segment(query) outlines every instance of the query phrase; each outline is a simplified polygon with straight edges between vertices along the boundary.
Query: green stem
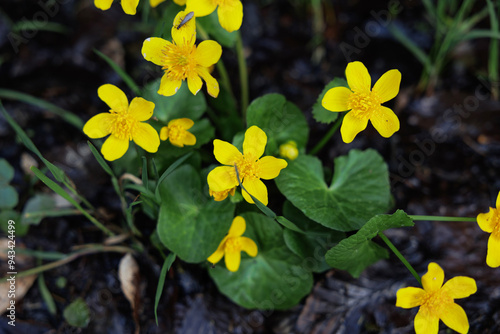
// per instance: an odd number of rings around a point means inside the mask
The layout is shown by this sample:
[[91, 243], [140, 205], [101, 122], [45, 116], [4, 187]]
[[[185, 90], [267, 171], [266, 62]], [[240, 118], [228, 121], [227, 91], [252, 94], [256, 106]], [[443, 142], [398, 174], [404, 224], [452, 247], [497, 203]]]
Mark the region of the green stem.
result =
[[415, 270], [399, 251], [385, 235], [381, 232], [378, 233], [379, 236], [386, 244], [391, 250], [406, 267], [415, 278], [420, 285], [421, 285], [421, 279], [417, 272]]
[[437, 216], [416, 215], [410, 215], [409, 217], [415, 221], [445, 221], [466, 222], [476, 222], [476, 218], [470, 217], [457, 217]]
[[241, 39], [241, 34], [238, 30], [237, 34], [236, 47], [240, 79], [241, 93], [241, 111], [242, 117], [245, 122], [246, 119], [246, 111], [249, 101], [248, 73], [247, 70], [246, 62], [244, 54], [242, 38]]
[[340, 115], [342, 116], [339, 116], [331, 128], [320, 141], [309, 153], [311, 155], [316, 155], [328, 142], [335, 133], [340, 126], [341, 125], [344, 114]]

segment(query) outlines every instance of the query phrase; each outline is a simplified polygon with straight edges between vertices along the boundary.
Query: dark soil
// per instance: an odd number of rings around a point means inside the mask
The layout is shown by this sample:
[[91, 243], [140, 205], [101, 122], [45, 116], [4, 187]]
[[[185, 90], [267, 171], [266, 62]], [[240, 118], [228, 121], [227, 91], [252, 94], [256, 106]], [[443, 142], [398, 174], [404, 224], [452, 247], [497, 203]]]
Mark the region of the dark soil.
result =
[[[388, 2], [341, 1], [324, 4], [325, 26], [318, 35], [314, 35], [312, 10], [308, 0], [244, 1], [245, 11], [242, 32], [248, 59], [251, 99], [272, 92], [281, 93], [303, 110], [311, 125], [310, 148], [327, 132], [328, 126], [313, 121], [311, 108], [326, 84], [336, 76], [343, 77], [348, 61], [361, 60], [368, 67], [374, 83], [386, 70], [398, 68], [403, 76], [401, 91], [396, 99], [387, 104], [397, 112], [402, 129], [389, 139], [384, 139], [370, 126], [347, 146], [337, 133], [319, 155], [327, 167], [333, 167], [333, 159], [353, 148], [375, 148], [385, 157], [390, 169], [394, 207], [413, 215], [433, 215], [473, 217], [493, 206], [500, 187], [499, 169], [500, 165], [500, 103], [491, 97], [491, 84], [481, 78], [487, 71], [489, 40], [483, 39], [466, 41], [451, 57], [437, 86], [427, 94], [418, 93], [415, 88], [423, 67], [387, 30], [383, 21], [376, 21], [387, 11]], [[371, 266], [357, 280], [337, 269], [315, 275], [315, 288], [299, 305], [287, 311], [245, 310], [220, 294], [204, 268], [177, 260], [168, 274], [158, 312], [158, 326], [154, 316], [154, 300], [162, 259], [146, 237], [141, 242], [146, 248], [136, 256], [140, 269], [139, 287], [141, 296], [138, 314], [140, 333], [412, 333], [416, 309], [406, 310], [394, 307], [396, 291], [403, 286], [417, 286], [415, 280], [395, 256]], [[141, 42], [149, 35], [133, 30], [141, 18], [125, 15], [117, 2], [106, 13], [96, 9], [91, 1], [58, 0], [47, 15], [49, 21], [67, 27], [67, 33], [27, 30], [11, 34], [9, 21], [40, 20], [44, 2], [2, 0], [0, 15], [0, 87], [12, 89], [42, 98], [74, 113], [85, 121], [103, 109], [96, 93], [100, 84], [111, 83], [125, 88], [119, 77], [93, 50], [100, 50], [122, 65], [140, 84], [151, 80], [151, 69], [140, 55]], [[16, 327], [8, 326], [6, 316], [0, 317], [0, 333], [133, 333], [136, 329], [131, 307], [121, 290], [117, 272], [121, 253], [103, 253], [86, 256], [44, 273], [46, 284], [56, 303], [58, 314], [49, 314], [36, 282], [18, 305]], [[428, 262], [437, 262], [443, 267], [447, 279], [457, 275], [476, 278], [478, 293], [457, 302], [467, 311], [471, 333], [500, 333], [500, 274], [485, 264], [487, 236], [475, 223], [416, 222], [414, 228], [387, 231], [387, 235], [420, 274], [426, 273]], [[88, 150], [85, 135], [51, 113], [18, 101], [4, 100], [3, 105], [28, 134], [47, 159], [65, 170], [80, 192], [94, 205], [107, 225], [121, 225], [120, 204], [107, 177]], [[18, 247], [67, 253], [76, 245], [103, 242], [103, 234], [81, 216], [47, 218], [18, 240]], [[17, 170], [13, 183], [20, 195], [19, 211], [35, 191], [49, 191], [22, 168], [22, 157], [31, 154], [15, 137], [14, 132], [2, 117], [0, 121], [0, 154]], [[401, 0], [397, 22], [424, 50], [432, 45], [433, 36], [423, 7], [416, 1]], [[63, 320], [62, 312], [67, 304], [81, 296], [91, 309], [91, 321], [86, 329], [74, 329]], [[238, 73], [234, 51], [224, 51], [223, 59], [230, 73]], [[145, 216], [138, 216], [145, 237], [154, 229], [154, 222]], [[67, 278], [65, 287], [57, 287], [59, 277]], [[231, 80], [237, 88], [239, 77], [231, 75]], [[378, 22], [378, 30], [369, 33], [366, 29], [376, 27], [373, 22]], [[360, 31], [368, 37], [360, 45]], [[345, 53], [347, 43], [356, 50]], [[487, 19], [478, 26], [488, 28]]]

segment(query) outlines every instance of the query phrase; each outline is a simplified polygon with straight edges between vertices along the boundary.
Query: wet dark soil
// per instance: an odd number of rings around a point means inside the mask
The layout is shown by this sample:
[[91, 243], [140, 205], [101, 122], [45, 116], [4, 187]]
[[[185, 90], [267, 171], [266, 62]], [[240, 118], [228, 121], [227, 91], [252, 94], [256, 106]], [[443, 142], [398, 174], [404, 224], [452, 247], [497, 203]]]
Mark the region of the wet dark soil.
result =
[[[428, 95], [415, 91], [423, 67], [385, 28], [383, 16], [388, 10], [389, 2], [336, 1], [323, 4], [324, 29], [315, 35], [313, 10], [307, 0], [246, 1], [242, 33], [248, 61], [251, 99], [273, 92], [281, 93], [303, 110], [311, 126], [310, 149], [327, 132], [328, 126], [315, 122], [310, 110], [326, 84], [335, 76], [343, 77], [347, 61], [362, 60], [375, 80], [389, 69], [396, 68], [404, 74], [400, 94], [388, 104], [397, 112], [402, 129], [389, 139], [381, 138], [371, 126], [347, 146], [337, 133], [319, 154], [326, 166], [332, 167], [334, 158], [353, 148], [375, 148], [385, 157], [390, 169], [394, 207], [413, 215], [441, 215], [474, 217], [492, 206], [500, 188], [499, 170], [500, 166], [500, 103], [491, 97], [492, 83], [482, 79], [486, 73], [489, 41], [485, 39], [467, 41], [450, 59], [436, 87]], [[245, 310], [219, 293], [204, 268], [177, 260], [168, 274], [158, 312], [158, 326], [154, 319], [154, 298], [162, 261], [160, 254], [145, 237], [141, 242], [146, 248], [136, 255], [140, 270], [140, 303], [138, 314], [140, 333], [412, 333], [415, 311], [395, 308], [395, 294], [400, 287], [418, 284], [395, 256], [369, 267], [358, 280], [336, 269], [315, 275], [314, 290], [297, 306], [287, 311]], [[8, 0], [1, 3], [0, 17], [0, 88], [14, 89], [46, 100], [73, 112], [85, 121], [103, 109], [95, 91], [101, 84], [110, 83], [126, 88], [118, 76], [92, 50], [100, 50], [120, 64], [141, 84], [151, 79], [150, 69], [138, 52], [147, 33], [135, 31], [142, 18], [124, 15], [118, 3], [105, 13], [96, 9], [91, 1], [57, 0], [49, 12], [40, 3]], [[122, 254], [102, 253], [83, 257], [44, 273], [46, 284], [56, 303], [58, 314], [50, 314], [36, 282], [18, 305], [16, 328], [7, 325], [7, 317], [0, 317], [0, 333], [133, 333], [136, 329], [131, 307], [120, 287], [118, 267]], [[420, 274], [425, 273], [429, 262], [437, 262], [443, 267], [447, 278], [460, 275], [474, 277], [478, 285], [478, 293], [457, 302], [468, 312], [471, 333], [500, 333], [500, 271], [485, 266], [487, 235], [474, 223], [417, 222], [413, 229], [390, 230], [386, 233]], [[96, 206], [107, 225], [121, 225], [120, 204], [107, 177], [88, 150], [85, 136], [51, 113], [18, 101], [2, 100], [3, 105], [30, 136], [46, 158], [65, 170], [80, 192]], [[47, 218], [18, 240], [19, 247], [67, 253], [76, 245], [103, 242], [103, 235], [80, 216]], [[15, 134], [2, 117], [0, 121], [0, 156], [8, 160], [17, 171], [13, 183], [20, 195], [20, 209], [35, 191], [48, 191], [22, 168], [21, 157], [32, 154], [15, 139]], [[424, 8], [417, 1], [395, 1], [402, 9], [394, 20], [424, 49], [431, 47], [433, 38]], [[81, 296], [91, 309], [91, 321], [86, 329], [74, 329], [63, 320], [62, 311], [72, 301]], [[65, 33], [33, 30], [18, 31], [13, 36], [10, 22], [40, 20], [44, 11], [49, 21], [66, 27]], [[225, 51], [223, 57], [229, 73], [238, 73], [234, 51]], [[154, 229], [154, 221], [139, 215], [142, 233], [147, 236]], [[56, 283], [61, 276], [68, 282], [62, 287]], [[238, 88], [238, 77], [231, 75], [231, 80]], [[488, 20], [478, 25], [488, 29]]]

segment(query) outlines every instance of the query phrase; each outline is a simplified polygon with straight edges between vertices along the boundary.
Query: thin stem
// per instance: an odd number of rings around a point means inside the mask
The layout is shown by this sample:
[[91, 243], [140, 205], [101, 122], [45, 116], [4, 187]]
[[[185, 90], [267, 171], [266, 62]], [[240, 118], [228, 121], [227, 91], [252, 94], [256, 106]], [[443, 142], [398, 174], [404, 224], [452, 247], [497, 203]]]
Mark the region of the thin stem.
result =
[[340, 126], [341, 125], [344, 114], [340, 115], [335, 122], [330, 130], [325, 135], [316, 145], [309, 153], [310, 155], [314, 155], [318, 153], [328, 142], [335, 133]]
[[245, 122], [246, 119], [246, 111], [249, 101], [248, 75], [246, 62], [243, 48], [243, 44], [240, 31], [237, 32], [236, 48], [238, 63], [240, 80], [241, 92], [241, 111], [242, 117]]
[[386, 236], [381, 232], [378, 233], [379, 236], [386, 244], [391, 250], [406, 267], [415, 278], [420, 285], [421, 285], [421, 279], [417, 272], [415, 270], [411, 265], [398, 250]]
[[476, 222], [476, 218], [470, 217], [457, 217], [437, 216], [416, 215], [410, 215], [409, 217], [415, 221], [445, 221], [466, 222]]

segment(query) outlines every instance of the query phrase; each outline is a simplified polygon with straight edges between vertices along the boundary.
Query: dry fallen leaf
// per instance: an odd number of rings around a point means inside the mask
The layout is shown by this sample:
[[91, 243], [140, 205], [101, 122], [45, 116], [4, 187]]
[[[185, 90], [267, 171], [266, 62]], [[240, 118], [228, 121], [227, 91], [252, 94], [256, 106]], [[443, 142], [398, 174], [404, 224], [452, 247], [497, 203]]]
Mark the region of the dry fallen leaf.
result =
[[140, 301], [140, 291], [139, 286], [140, 280], [140, 276], [138, 264], [130, 253], [127, 253], [121, 260], [119, 266], [118, 276], [121, 283], [121, 288], [125, 296], [130, 303], [132, 308], [134, 321], [136, 326], [135, 334], [140, 332], [138, 312]]

